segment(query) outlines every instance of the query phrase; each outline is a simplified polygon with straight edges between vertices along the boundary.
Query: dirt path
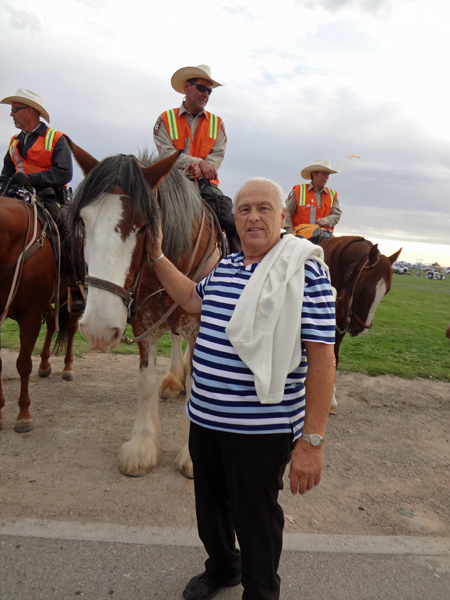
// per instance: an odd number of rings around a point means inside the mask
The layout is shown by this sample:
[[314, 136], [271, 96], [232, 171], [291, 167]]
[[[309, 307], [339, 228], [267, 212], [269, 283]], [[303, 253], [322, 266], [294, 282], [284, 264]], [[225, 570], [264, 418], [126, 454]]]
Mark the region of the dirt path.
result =
[[[176, 471], [172, 465], [180, 445], [179, 427], [185, 398], [161, 402], [160, 410], [163, 434], [161, 465], [144, 478], [128, 478], [118, 474], [117, 455], [121, 444], [129, 439], [136, 412], [135, 378], [137, 369], [137, 356], [89, 354], [75, 361], [76, 380], [72, 383], [61, 380], [62, 358], [53, 359], [54, 373], [46, 381], [38, 378], [36, 357], [30, 389], [35, 429], [27, 434], [14, 434], [19, 381], [15, 368], [16, 353], [2, 349], [4, 392], [7, 404], [4, 410], [3, 430], [0, 434], [0, 519], [38, 518], [97, 523], [195, 528], [193, 485]], [[330, 418], [327, 433], [324, 475], [320, 486], [302, 498], [290, 496], [287, 485], [281, 495], [281, 502], [286, 512], [286, 531], [349, 534], [450, 536], [450, 384], [417, 379], [412, 381], [385, 376], [373, 378], [359, 374], [339, 373], [338, 378], [339, 415]], [[158, 358], [160, 374], [166, 367], [168, 359]]]

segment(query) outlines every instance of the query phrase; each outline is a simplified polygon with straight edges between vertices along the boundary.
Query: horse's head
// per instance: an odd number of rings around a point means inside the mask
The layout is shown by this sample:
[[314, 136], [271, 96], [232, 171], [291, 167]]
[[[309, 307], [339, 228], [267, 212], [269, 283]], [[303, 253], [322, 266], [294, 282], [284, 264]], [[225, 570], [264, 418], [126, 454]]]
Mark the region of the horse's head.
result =
[[365, 260], [363, 259], [360, 265], [355, 268], [355, 276], [351, 282], [351, 293], [350, 299], [351, 304], [349, 314], [351, 313], [350, 321], [348, 325], [348, 332], [350, 336], [354, 337], [366, 334], [372, 326], [372, 323], [375, 312], [381, 300], [390, 290], [392, 279], [392, 265], [397, 259], [400, 254], [401, 249], [389, 257], [381, 254], [377, 243], [370, 248]]
[[114, 156], [98, 161], [82, 149], [70, 142], [73, 153], [85, 176], [77, 191], [70, 207], [68, 220], [70, 229], [77, 234], [74, 247], [76, 253], [83, 251], [88, 273], [87, 281], [89, 288], [85, 313], [80, 322], [80, 330], [84, 337], [89, 340], [91, 349], [106, 351], [118, 345], [125, 329], [127, 318], [127, 307], [138, 285], [139, 277], [145, 260], [144, 241], [148, 233], [150, 240], [156, 239], [160, 224], [160, 210], [155, 194], [162, 181], [170, 172], [178, 156], [178, 152], [171, 156], [146, 167], [139, 164], [135, 157], [123, 155]]
[[365, 334], [371, 328], [373, 316], [382, 298], [390, 289], [392, 278], [392, 265], [397, 259], [402, 249], [388, 257], [381, 254], [377, 246], [362, 237], [352, 236], [342, 236], [323, 240], [320, 244], [324, 250], [326, 262], [330, 270], [331, 282], [337, 291], [336, 315], [337, 333], [343, 335], [347, 330], [351, 336], [357, 336]]

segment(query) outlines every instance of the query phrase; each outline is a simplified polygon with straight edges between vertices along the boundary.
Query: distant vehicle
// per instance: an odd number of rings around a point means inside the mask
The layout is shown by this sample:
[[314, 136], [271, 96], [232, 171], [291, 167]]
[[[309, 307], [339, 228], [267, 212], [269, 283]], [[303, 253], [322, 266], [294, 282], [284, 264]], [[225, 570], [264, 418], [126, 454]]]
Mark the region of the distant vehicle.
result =
[[441, 280], [445, 280], [445, 275], [437, 271], [429, 270], [427, 272], [427, 279]]

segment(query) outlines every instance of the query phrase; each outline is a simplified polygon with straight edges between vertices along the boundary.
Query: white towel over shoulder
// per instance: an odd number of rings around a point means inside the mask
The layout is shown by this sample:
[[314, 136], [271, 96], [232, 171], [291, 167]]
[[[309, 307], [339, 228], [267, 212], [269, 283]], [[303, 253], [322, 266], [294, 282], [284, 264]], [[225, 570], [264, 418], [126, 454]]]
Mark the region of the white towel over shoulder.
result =
[[301, 315], [304, 291], [304, 270], [305, 260], [316, 259], [329, 275], [329, 270], [323, 259], [323, 249], [306, 240], [287, 234], [278, 242], [259, 264], [240, 297], [226, 331], [230, 341], [242, 361], [248, 366], [255, 376], [255, 385], [259, 401], [264, 404], [274, 404], [282, 402], [287, 375], [300, 365], [301, 357]]

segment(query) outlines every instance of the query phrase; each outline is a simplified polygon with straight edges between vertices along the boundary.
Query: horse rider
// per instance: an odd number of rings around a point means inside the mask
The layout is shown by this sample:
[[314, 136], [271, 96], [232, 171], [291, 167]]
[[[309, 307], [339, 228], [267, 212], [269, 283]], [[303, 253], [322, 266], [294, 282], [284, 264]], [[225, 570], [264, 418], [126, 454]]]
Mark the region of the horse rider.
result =
[[326, 186], [330, 174], [339, 173], [339, 170], [332, 170], [330, 160], [315, 160], [312, 165], [305, 167], [301, 172], [301, 177], [311, 183], [295, 185], [289, 195], [286, 201], [287, 212], [285, 228], [288, 233], [292, 233], [295, 228], [303, 224], [316, 224], [323, 228], [328, 228], [332, 231], [341, 218], [342, 212], [339, 205], [338, 195], [336, 191]]
[[240, 251], [240, 242], [236, 230], [231, 199], [224, 195], [218, 187], [218, 172], [225, 155], [227, 140], [224, 124], [221, 118], [204, 109], [214, 89], [223, 85], [211, 78], [211, 68], [205, 64], [194, 67], [183, 67], [173, 74], [171, 84], [174, 90], [185, 95], [180, 107], [165, 111], [158, 118], [154, 127], [153, 138], [161, 159], [171, 154], [176, 150], [182, 150], [176, 166], [192, 179], [197, 181], [201, 196], [217, 214], [219, 221], [227, 236], [231, 251]]
[[[47, 126], [41, 119], [50, 122], [49, 114], [43, 105], [43, 99], [32, 91], [22, 88], [14, 95], [3, 98], [0, 103], [11, 105], [11, 114], [15, 127], [21, 131], [12, 137], [4, 159], [3, 168], [0, 175], [0, 196], [5, 194], [13, 196], [15, 191], [27, 184], [33, 187], [60, 230], [62, 229], [60, 206], [65, 204], [68, 198], [67, 184], [72, 178], [73, 171], [71, 149], [63, 133]], [[84, 302], [74, 280], [71, 284], [72, 296], [71, 312], [78, 312], [84, 309]], [[74, 269], [69, 267], [70, 272]]]

